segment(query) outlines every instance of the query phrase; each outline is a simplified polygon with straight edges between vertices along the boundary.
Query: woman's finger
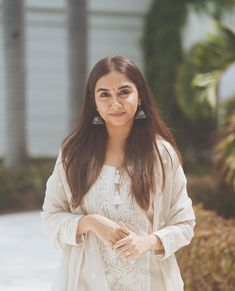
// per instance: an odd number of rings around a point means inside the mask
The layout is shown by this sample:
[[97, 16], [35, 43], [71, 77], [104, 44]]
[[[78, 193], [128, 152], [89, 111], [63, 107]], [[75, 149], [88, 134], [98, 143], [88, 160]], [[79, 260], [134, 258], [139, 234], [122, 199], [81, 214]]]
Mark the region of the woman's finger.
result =
[[123, 238], [120, 233], [116, 232], [115, 232], [112, 237], [112, 240], [114, 240], [114, 244], [115, 243]]
[[125, 232], [124, 231], [120, 229], [119, 232], [122, 236], [123, 237], [125, 237], [129, 235], [129, 233]]
[[126, 259], [132, 259], [136, 257], [136, 256], [135, 252], [126, 252], [125, 260]]
[[124, 238], [116, 242], [113, 247], [115, 249], [120, 247], [129, 243], [129, 238], [127, 237], [125, 238]]
[[131, 230], [129, 229], [128, 228], [121, 220], [119, 223], [119, 224], [121, 228], [121, 229], [124, 233], [129, 234], [131, 233]]
[[124, 238], [128, 236], [128, 233], [123, 231], [124, 230], [120, 229], [118, 230], [118, 234], [119, 234], [121, 238], [120, 239]]
[[116, 249], [116, 251], [117, 251], [119, 255], [125, 255], [127, 251], [128, 252], [131, 252], [130, 245], [127, 244], [123, 246]]

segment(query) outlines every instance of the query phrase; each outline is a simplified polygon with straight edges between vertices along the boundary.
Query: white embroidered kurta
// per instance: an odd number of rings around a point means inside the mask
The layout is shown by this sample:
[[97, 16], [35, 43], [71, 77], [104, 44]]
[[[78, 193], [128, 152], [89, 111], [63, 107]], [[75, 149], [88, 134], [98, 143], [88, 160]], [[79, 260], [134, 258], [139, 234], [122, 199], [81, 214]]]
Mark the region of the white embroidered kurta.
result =
[[[88, 214], [95, 213], [102, 215], [109, 218], [117, 223], [121, 221], [131, 230], [140, 235], [146, 235], [152, 232], [152, 221], [153, 223], [152, 210], [147, 213], [140, 208], [131, 196], [130, 185], [130, 178], [126, 175], [122, 177], [120, 191], [120, 195], [122, 202], [119, 206], [115, 206], [113, 202], [115, 190], [114, 183], [114, 179], [116, 171], [115, 167], [108, 165], [104, 165], [100, 175], [97, 181], [86, 195], [82, 207], [83, 211]], [[164, 282], [163, 277], [159, 268], [159, 262], [153, 259], [154, 254], [149, 252], [139, 258], [130, 260], [125, 260], [119, 257], [117, 253], [99, 239], [95, 239], [97, 247], [107, 280], [108, 287], [110, 291], [119, 291], [123, 290], [130, 291], [153, 290], [165, 291]], [[153, 287], [153, 279], [157, 277], [157, 285]], [[86, 285], [88, 286], [90, 279], [90, 274], [89, 274]], [[85, 275], [81, 280], [85, 281]]]
[[[85, 196], [82, 205], [73, 210], [68, 206], [71, 195], [63, 167], [61, 163], [61, 153], [58, 158], [53, 172], [47, 183], [46, 194], [41, 214], [43, 226], [53, 244], [59, 247], [62, 251], [61, 265], [57, 272], [52, 291], [174, 291], [183, 291], [183, 283], [175, 257], [174, 252], [183, 246], [189, 244], [193, 236], [193, 229], [195, 225], [195, 218], [191, 201], [187, 194], [185, 176], [175, 152], [168, 142], [157, 139], [158, 144], [164, 163], [166, 174], [166, 186], [163, 192], [159, 183], [148, 213], [140, 208], [132, 197], [130, 191], [130, 179], [127, 174], [123, 175], [121, 184], [120, 193], [122, 204], [118, 206], [113, 205], [115, 167], [108, 165], [104, 165], [97, 180]], [[165, 251], [164, 255], [157, 255], [152, 251], [147, 252], [139, 258], [126, 260], [119, 257], [116, 252], [102, 242], [94, 233], [90, 232], [76, 240], [76, 231], [81, 215], [96, 213], [107, 217], [117, 222], [121, 221], [125, 223], [128, 228], [140, 235], [149, 234], [153, 232], [161, 239]], [[162, 181], [160, 172], [156, 176], [157, 181]]]

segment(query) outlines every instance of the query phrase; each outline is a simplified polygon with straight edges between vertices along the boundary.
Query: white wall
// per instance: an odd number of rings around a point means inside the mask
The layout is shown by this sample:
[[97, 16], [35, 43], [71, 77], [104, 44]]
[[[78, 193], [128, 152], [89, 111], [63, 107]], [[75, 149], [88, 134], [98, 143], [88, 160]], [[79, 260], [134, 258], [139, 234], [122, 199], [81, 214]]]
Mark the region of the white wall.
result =
[[42, 11], [35, 9], [30, 9], [27, 14], [27, 71], [28, 75], [27, 84], [27, 97], [28, 103], [27, 113], [28, 143], [29, 151], [31, 155], [53, 155], [58, 151], [58, 147], [67, 130], [68, 111], [67, 104], [67, 53], [66, 42], [65, 19], [64, 14], [60, 11]]

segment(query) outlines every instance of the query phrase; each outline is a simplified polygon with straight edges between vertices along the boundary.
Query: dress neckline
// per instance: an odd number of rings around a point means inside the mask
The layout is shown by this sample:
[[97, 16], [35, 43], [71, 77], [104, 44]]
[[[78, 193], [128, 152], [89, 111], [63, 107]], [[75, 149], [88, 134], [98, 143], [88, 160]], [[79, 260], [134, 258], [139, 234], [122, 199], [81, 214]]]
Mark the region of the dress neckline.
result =
[[111, 168], [115, 170], [117, 170], [119, 169], [115, 166], [108, 164], [104, 163], [106, 164], [103, 164], [103, 166]]

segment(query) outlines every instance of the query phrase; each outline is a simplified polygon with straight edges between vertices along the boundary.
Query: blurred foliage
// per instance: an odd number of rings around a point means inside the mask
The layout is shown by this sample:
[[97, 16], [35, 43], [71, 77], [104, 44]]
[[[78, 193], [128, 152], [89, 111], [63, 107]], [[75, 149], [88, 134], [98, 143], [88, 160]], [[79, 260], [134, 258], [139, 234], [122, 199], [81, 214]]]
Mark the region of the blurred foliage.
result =
[[219, 81], [227, 68], [235, 61], [235, 34], [230, 30], [218, 22], [216, 22], [217, 32], [213, 34], [208, 34], [207, 40], [204, 41], [196, 45], [190, 52], [180, 70], [177, 84], [178, 102], [180, 107], [187, 116], [196, 123], [203, 118], [203, 119], [216, 120], [217, 116], [218, 102], [218, 93], [217, 95]]
[[213, 187], [208, 187], [210, 183], [203, 185], [201, 177], [198, 186], [193, 196], [195, 201], [201, 201], [206, 208], [215, 209], [217, 213], [227, 217], [235, 216], [235, 96], [224, 102], [218, 100], [218, 88], [221, 77], [229, 66], [235, 62], [235, 34], [217, 21], [218, 33], [209, 35], [208, 40], [194, 47], [189, 54], [187, 59], [181, 70], [179, 76], [178, 89], [179, 103], [182, 109], [195, 124], [200, 124], [201, 120], [208, 118], [208, 119], [220, 121], [218, 130], [219, 134], [218, 140], [215, 140], [215, 133], [212, 139], [212, 134], [208, 131], [208, 138], [214, 142], [214, 148], [211, 152], [212, 161], [214, 166], [211, 177], [213, 181]]
[[235, 243], [234, 239], [235, 235], [235, 219], [224, 219], [213, 212], [204, 210], [200, 206], [194, 207], [197, 220], [197, 223], [195, 227], [195, 235], [189, 246], [181, 249], [177, 252], [177, 257], [185, 285], [185, 291], [221, 291], [219, 290], [228, 291], [233, 291], [235, 284], [235, 272], [233, 271], [235, 268]]
[[157, 106], [162, 116], [171, 128], [177, 130], [176, 122], [183, 124], [182, 120], [183, 116], [178, 107], [175, 96], [175, 85], [178, 68], [182, 61], [183, 57], [181, 38], [181, 30], [183, 27], [186, 20], [187, 12], [184, 1], [159, 0], [153, 2], [147, 15], [143, 43], [145, 63], [145, 72], [146, 76], [154, 95]]
[[[228, 194], [235, 190], [235, 96], [225, 102], [218, 102], [218, 88], [221, 77], [229, 66], [235, 62], [235, 34], [230, 30], [218, 22], [217, 23], [218, 32], [215, 34], [210, 34], [207, 40], [193, 48], [188, 57], [185, 63], [182, 67], [179, 75], [178, 88], [179, 103], [182, 109], [187, 115], [189, 119], [193, 120], [195, 124], [200, 124], [200, 121], [206, 118], [213, 120], [223, 120], [219, 127], [220, 137], [212, 154], [215, 167], [215, 171], [214, 175], [217, 182], [217, 193], [222, 193], [225, 186], [227, 190], [226, 197], [220, 197], [220, 195], [216, 195], [219, 200], [223, 200], [222, 205], [229, 205], [229, 198], [234, 206], [235, 196]], [[218, 118], [218, 110], [222, 113], [220, 118]], [[210, 131], [207, 135], [211, 138]]]
[[22, 210], [37, 209], [41, 207], [44, 198], [45, 192], [45, 187], [48, 177], [52, 171], [54, 162], [52, 160], [44, 159], [31, 159], [27, 165], [22, 166], [15, 168], [11, 170], [4, 168], [1, 162], [0, 171], [0, 211], [13, 211]]
[[235, 1], [233, 0], [181, 0], [183, 1], [187, 4], [192, 6], [195, 10], [199, 12], [203, 12], [209, 15], [213, 18], [218, 19], [220, 19], [223, 14], [229, 12], [235, 3]]
[[[182, 62], [184, 57], [181, 40], [182, 34], [182, 30], [186, 22], [187, 16], [189, 9], [194, 9], [205, 12], [214, 17], [219, 18], [234, 5], [234, 1], [230, 0], [173, 0], [153, 0], [152, 4], [146, 16], [146, 21], [143, 41], [143, 45], [145, 65], [145, 72], [146, 76], [154, 95], [157, 106], [165, 121], [171, 129], [176, 138], [179, 145], [185, 153], [186, 158], [198, 158], [202, 152], [203, 159], [206, 158], [206, 152], [204, 155], [203, 150], [211, 147], [210, 141], [207, 137], [209, 132], [214, 130], [216, 126], [214, 117], [200, 119], [200, 123], [196, 124], [183, 114], [177, 102], [177, 94], [175, 89], [179, 67]], [[188, 81], [189, 76], [185, 76]]]
[[207, 173], [201, 172], [203, 173], [192, 175], [187, 175], [188, 187], [188, 192], [194, 203], [202, 203], [204, 208], [217, 211], [215, 212], [225, 218], [235, 217], [235, 193], [233, 189], [229, 186], [225, 184], [222, 184], [218, 187], [217, 183], [218, 175], [216, 176]]
[[[215, 147], [214, 152], [214, 156], [213, 160], [215, 167], [215, 171], [214, 175], [216, 178], [217, 184], [219, 188], [223, 188], [225, 183], [229, 187], [231, 187], [231, 191], [234, 191], [234, 202], [235, 200], [235, 96], [225, 102], [224, 108], [224, 112], [223, 114], [224, 118], [222, 126], [220, 130], [220, 135], [219, 140]], [[235, 211], [235, 203], [234, 205], [234, 213]]]
[[[213, 102], [213, 107], [210, 101], [206, 98], [207, 96], [200, 97], [203, 89], [193, 86], [193, 81], [196, 75], [200, 72], [195, 63], [197, 60], [196, 58], [201, 50], [201, 44], [196, 44], [191, 50], [188, 54], [186, 59], [184, 63], [180, 67], [178, 78], [176, 86], [178, 103], [181, 109], [193, 125], [194, 124], [198, 124], [199, 129], [202, 126], [200, 125], [205, 124], [211, 125], [205, 131], [205, 134], [216, 128], [216, 108], [217, 103]], [[202, 124], [200, 124], [201, 120]]]

